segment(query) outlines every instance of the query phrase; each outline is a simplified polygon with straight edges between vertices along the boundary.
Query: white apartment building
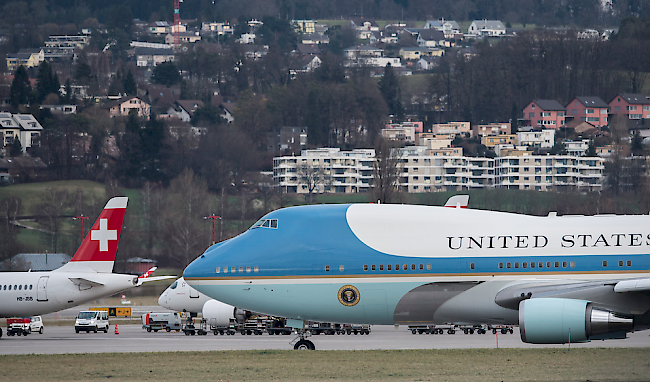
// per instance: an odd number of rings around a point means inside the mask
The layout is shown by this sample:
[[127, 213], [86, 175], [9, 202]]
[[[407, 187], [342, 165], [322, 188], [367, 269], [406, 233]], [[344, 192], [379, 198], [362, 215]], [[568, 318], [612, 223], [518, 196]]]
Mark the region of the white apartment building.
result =
[[565, 148], [567, 152], [567, 155], [574, 156], [584, 156], [589, 147], [590, 143], [590, 139], [585, 139], [577, 141], [564, 141]]
[[599, 191], [602, 187], [604, 165], [603, 159], [598, 157], [578, 157], [565, 155], [547, 156], [511, 156], [495, 158], [495, 188], [534, 190], [540, 191], [559, 190], [564, 188], [579, 189], [587, 191]]
[[305, 168], [311, 169], [306, 171], [318, 180], [314, 193], [361, 193], [370, 191], [373, 174], [373, 166], [375, 155], [375, 149], [356, 149], [351, 151], [343, 152], [338, 148], [323, 148], [311, 150], [302, 150], [300, 157], [277, 157], [273, 159], [273, 179], [275, 187], [280, 187], [284, 193], [291, 193], [308, 194], [309, 190], [305, 177]]
[[[594, 157], [554, 156], [536, 156], [532, 155], [499, 157], [495, 158], [469, 157], [458, 155], [442, 155], [439, 151], [445, 149], [431, 149], [424, 146], [410, 146], [399, 150], [401, 171], [398, 186], [401, 192], [416, 193], [443, 191], [457, 191], [487, 188], [501, 188], [546, 191], [568, 188], [589, 191], [601, 190], [604, 166], [602, 158]], [[310, 168], [310, 175], [319, 177], [314, 193], [356, 193], [369, 192], [372, 186], [375, 155], [374, 149], [359, 149], [343, 153], [337, 148], [325, 148], [313, 150], [303, 150], [299, 157], [288, 156], [273, 158], [273, 177], [275, 187], [281, 187], [283, 192], [305, 194], [310, 193], [305, 176], [305, 168]]]
[[555, 129], [545, 129], [540, 131], [523, 131], [517, 132], [518, 139], [518, 143], [523, 146], [537, 147], [542, 148], [553, 148], [555, 141]]
[[447, 122], [449, 123], [437, 124], [432, 124], [432, 133], [437, 135], [444, 134], [449, 134], [453, 136], [459, 135], [459, 134], [465, 137], [471, 137], [472, 135], [471, 127], [470, 122]]

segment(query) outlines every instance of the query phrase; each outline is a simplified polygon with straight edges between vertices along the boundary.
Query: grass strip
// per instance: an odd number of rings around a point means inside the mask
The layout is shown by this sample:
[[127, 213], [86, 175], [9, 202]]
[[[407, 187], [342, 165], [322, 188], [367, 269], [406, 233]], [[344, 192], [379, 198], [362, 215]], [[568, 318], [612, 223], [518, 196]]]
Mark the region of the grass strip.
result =
[[41, 380], [74, 381], [85, 380], [138, 381], [195, 381], [200, 380], [223, 381], [394, 381], [466, 381], [470, 380], [491, 381], [635, 381], [650, 380], [650, 348], [555, 349], [490, 349], [335, 351], [231, 351], [85, 354], [51, 355], [12, 355], [0, 356], [0, 380], [15, 382]]

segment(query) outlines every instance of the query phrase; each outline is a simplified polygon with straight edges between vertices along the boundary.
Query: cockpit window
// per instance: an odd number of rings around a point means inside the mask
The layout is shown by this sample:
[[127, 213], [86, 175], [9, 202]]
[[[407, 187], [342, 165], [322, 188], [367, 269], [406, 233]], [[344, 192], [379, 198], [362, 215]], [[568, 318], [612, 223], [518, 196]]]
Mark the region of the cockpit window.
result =
[[266, 228], [277, 229], [278, 227], [278, 219], [260, 219], [254, 224], [250, 227], [250, 229], [261, 228]]
[[178, 283], [178, 281], [176, 281], [168, 288], [173, 289], [175, 289], [177, 287]]

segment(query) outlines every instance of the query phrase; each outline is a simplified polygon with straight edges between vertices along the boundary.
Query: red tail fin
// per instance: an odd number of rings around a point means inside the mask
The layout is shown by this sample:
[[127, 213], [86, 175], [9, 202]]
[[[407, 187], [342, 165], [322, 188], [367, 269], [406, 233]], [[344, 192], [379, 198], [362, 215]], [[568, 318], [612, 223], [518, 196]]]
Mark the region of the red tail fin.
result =
[[97, 272], [104, 272], [108, 273], [112, 272], [113, 267], [126, 209], [128, 200], [128, 197], [114, 197], [108, 201], [106, 205], [96, 221], [69, 263], [64, 266], [60, 270], [68, 271], [72, 268], [88, 268]]

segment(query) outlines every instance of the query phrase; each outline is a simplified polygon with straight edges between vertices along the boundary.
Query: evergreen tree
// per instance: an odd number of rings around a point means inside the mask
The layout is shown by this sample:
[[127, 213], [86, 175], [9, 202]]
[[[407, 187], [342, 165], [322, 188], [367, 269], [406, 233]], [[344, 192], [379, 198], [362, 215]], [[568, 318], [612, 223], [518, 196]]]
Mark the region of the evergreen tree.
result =
[[643, 155], [644, 151], [643, 139], [639, 133], [638, 130], [632, 137], [631, 143], [630, 144], [630, 148], [633, 155]]
[[385, 68], [383, 77], [379, 80], [379, 89], [384, 98], [389, 109], [390, 114], [392, 114], [397, 121], [402, 121], [404, 114], [404, 108], [401, 101], [401, 91], [398, 80], [391, 65], [387, 64]]
[[592, 140], [589, 145], [588, 148], [585, 153], [585, 157], [595, 157], [597, 156], [596, 147], [593, 141], [594, 140]]
[[23, 152], [22, 146], [20, 140], [16, 137], [15, 137], [11, 146], [10, 147], [10, 156], [13, 157], [21, 156]]
[[73, 93], [70, 81], [70, 79], [68, 78], [65, 83], [65, 97], [63, 98], [63, 102], [66, 103], [72, 103], [74, 97], [72, 93]]
[[53, 93], [59, 95], [60, 85], [57, 74], [53, 73], [51, 66], [45, 61], [39, 65], [39, 71], [37, 77], [37, 82], [36, 89], [38, 93], [38, 102], [42, 102], [49, 94]]
[[29, 77], [27, 71], [24, 66], [21, 65], [16, 71], [10, 89], [10, 101], [11, 105], [14, 110], [18, 110], [19, 105], [28, 103], [29, 101], [30, 94], [32, 90], [31, 86], [29, 82]]
[[172, 61], [169, 61], [158, 64], [153, 70], [151, 81], [154, 83], [169, 86], [171, 86], [177, 83], [181, 82], [181, 76], [177, 67]]
[[136, 96], [137, 94], [137, 85], [133, 74], [130, 70], [123, 81], [123, 85], [124, 91], [127, 95], [132, 96]]

